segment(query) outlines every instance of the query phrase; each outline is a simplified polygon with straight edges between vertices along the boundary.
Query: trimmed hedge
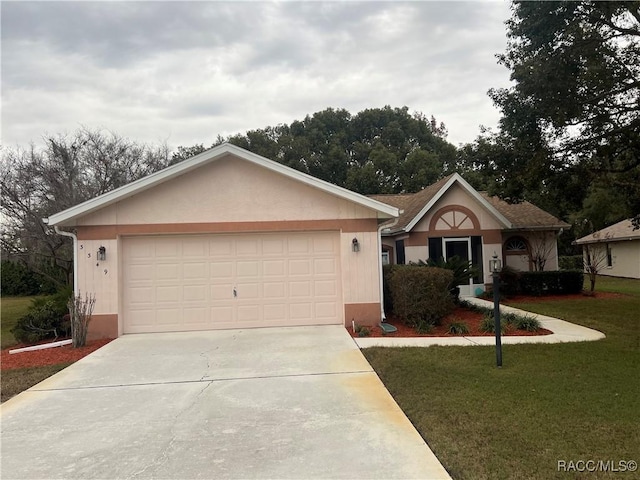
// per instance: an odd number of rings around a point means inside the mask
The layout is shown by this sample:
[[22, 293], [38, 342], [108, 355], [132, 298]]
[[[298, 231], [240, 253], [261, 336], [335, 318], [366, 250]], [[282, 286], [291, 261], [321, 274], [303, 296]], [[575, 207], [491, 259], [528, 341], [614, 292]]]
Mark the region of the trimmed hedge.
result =
[[584, 275], [582, 271], [576, 270], [564, 270], [560, 271], [522, 272], [519, 281], [521, 292], [525, 295], [539, 296], [544, 295], [552, 295], [575, 294], [582, 292], [584, 281]]
[[422, 330], [427, 330], [430, 326], [439, 325], [442, 319], [454, 310], [453, 299], [449, 292], [449, 286], [453, 278], [453, 274], [450, 270], [434, 267], [403, 265], [397, 265], [390, 269], [388, 285], [393, 304], [393, 311], [404, 322], [409, 326]]
[[56, 292], [56, 285], [18, 261], [2, 260], [0, 268], [0, 287], [2, 296], [26, 296], [42, 294], [51, 294]]
[[583, 270], [583, 255], [571, 255], [569, 256], [560, 256], [558, 260], [559, 260], [559, 266], [560, 270]]

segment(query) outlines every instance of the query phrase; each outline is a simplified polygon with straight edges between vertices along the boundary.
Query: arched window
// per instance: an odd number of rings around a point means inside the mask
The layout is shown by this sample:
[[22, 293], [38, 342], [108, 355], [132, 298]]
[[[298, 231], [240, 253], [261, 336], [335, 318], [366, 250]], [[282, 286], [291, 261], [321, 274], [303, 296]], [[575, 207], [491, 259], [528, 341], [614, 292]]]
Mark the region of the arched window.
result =
[[528, 249], [527, 244], [525, 239], [517, 236], [518, 237], [512, 237], [506, 241], [505, 246], [505, 252], [509, 254], [510, 253], [514, 254], [516, 253], [520, 254], [522, 253], [526, 253]]
[[432, 231], [436, 230], [441, 231], [470, 230], [479, 229], [480, 225], [476, 215], [470, 210], [463, 206], [456, 205], [443, 208], [436, 212], [432, 218], [430, 224], [430, 230]]

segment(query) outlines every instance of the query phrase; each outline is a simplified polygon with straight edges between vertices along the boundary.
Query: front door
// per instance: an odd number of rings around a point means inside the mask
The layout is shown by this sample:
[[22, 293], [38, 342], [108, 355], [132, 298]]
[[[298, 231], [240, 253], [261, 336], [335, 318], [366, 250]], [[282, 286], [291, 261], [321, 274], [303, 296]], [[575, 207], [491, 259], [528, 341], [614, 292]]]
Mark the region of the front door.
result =
[[[445, 260], [448, 260], [453, 257], [457, 256], [466, 261], [469, 262], [471, 257], [471, 247], [470, 238], [444, 238], [445, 248]], [[461, 285], [470, 285], [474, 282], [471, 280]]]

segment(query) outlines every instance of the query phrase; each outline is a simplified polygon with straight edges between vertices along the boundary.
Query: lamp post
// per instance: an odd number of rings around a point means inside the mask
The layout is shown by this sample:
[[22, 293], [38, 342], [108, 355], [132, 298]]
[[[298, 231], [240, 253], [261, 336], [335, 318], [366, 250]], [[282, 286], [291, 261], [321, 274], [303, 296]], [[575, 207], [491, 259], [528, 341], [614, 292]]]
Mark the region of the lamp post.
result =
[[502, 354], [501, 335], [500, 312], [500, 295], [499, 291], [500, 283], [500, 272], [502, 268], [501, 261], [495, 252], [489, 263], [489, 269], [492, 274], [493, 284], [494, 310], [495, 333], [496, 341], [496, 362], [498, 367], [502, 367]]

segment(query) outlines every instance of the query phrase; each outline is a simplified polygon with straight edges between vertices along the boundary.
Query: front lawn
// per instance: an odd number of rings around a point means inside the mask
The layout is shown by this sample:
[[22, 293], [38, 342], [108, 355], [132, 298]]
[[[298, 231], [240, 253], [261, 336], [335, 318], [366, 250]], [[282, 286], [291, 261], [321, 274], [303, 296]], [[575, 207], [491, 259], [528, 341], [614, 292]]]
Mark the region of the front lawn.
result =
[[[558, 461], [640, 461], [639, 372], [640, 368], [640, 281], [603, 278], [598, 279], [596, 291], [618, 291], [626, 295], [616, 298], [589, 298], [513, 304], [519, 308], [557, 317], [603, 331], [608, 337], [598, 342], [546, 345], [503, 345], [503, 369], [495, 368], [495, 348], [488, 347], [370, 348], [363, 351], [387, 387], [454, 479], [575, 478], [577, 474], [558, 471]], [[610, 478], [611, 473], [587, 472], [589, 478]]]
[[1, 384], [1, 395], [0, 401], [3, 402], [23, 391], [42, 381], [70, 365], [72, 363], [62, 363], [54, 365], [7, 370], [2, 371], [0, 380]]

